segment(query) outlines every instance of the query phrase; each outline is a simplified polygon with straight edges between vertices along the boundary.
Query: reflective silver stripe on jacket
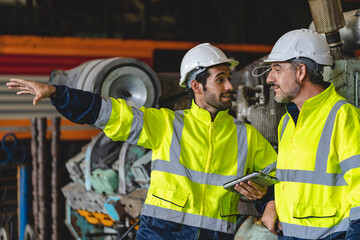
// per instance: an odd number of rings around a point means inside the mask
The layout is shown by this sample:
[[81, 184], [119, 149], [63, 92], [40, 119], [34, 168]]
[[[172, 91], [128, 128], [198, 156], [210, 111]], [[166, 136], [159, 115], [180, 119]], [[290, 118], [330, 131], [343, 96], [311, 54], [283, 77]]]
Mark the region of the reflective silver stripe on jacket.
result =
[[247, 132], [245, 124], [243, 124], [240, 120], [234, 119], [234, 123], [236, 124], [237, 132], [238, 147], [237, 164], [237, 172], [236, 176], [240, 176], [244, 175], [245, 171], [245, 165], [248, 151]]
[[276, 177], [281, 181], [285, 181], [317, 184], [329, 186], [343, 186], [347, 185], [347, 184], [343, 177], [343, 173], [326, 173], [327, 164], [330, 148], [330, 143], [336, 115], [341, 106], [342, 106], [348, 102], [341, 100], [334, 105], [329, 114], [325, 123], [320, 139], [318, 147], [316, 156], [315, 171], [301, 170], [279, 169], [276, 170]]
[[176, 111], [175, 114], [173, 125], [174, 130], [173, 131], [172, 141], [170, 147], [170, 161], [157, 160], [153, 160], [151, 167], [152, 167], [152, 170], [156, 170], [170, 173], [186, 177], [190, 179], [191, 181], [202, 184], [207, 184], [217, 186], [222, 186], [226, 182], [233, 180], [237, 176], [242, 176], [245, 171], [245, 165], [247, 154], [247, 139], [246, 126], [239, 121], [235, 121], [237, 129], [238, 143], [237, 170], [236, 176], [232, 175], [222, 175], [210, 173], [206, 173], [197, 171], [190, 169], [179, 163], [180, 161], [180, 156], [181, 148], [180, 143], [182, 135], [184, 124], [183, 117], [184, 119], [183, 111]]
[[175, 114], [173, 122], [173, 132], [172, 139], [170, 147], [170, 162], [175, 164], [179, 164], [180, 158], [180, 153], [181, 149], [180, 145], [180, 141], [182, 137], [182, 133], [184, 124], [184, 117], [183, 110], [179, 110], [181, 111], [176, 111]]
[[140, 136], [141, 130], [142, 132], [143, 127], [144, 119], [143, 121], [144, 112], [140, 111], [140, 110], [133, 107], [132, 108], [133, 116], [133, 120], [130, 131], [129, 135], [126, 141], [127, 142], [131, 144], [137, 144]]
[[347, 231], [347, 230], [349, 226], [349, 218], [344, 218], [339, 224], [334, 226], [335, 227], [327, 228], [315, 227], [298, 225], [281, 222], [281, 225], [283, 230], [284, 236], [296, 236], [297, 238], [312, 239], [320, 239], [325, 238], [331, 234], [338, 232]]
[[152, 205], [144, 204], [142, 211], [142, 215], [153, 217], [159, 217], [162, 219], [182, 224], [182, 223], [188, 225], [201, 228], [210, 229], [210, 230], [224, 232], [234, 234], [236, 229], [236, 224], [224, 220], [216, 219], [194, 214], [167, 209]]
[[276, 160], [275, 162], [271, 164], [264, 168], [261, 172], [267, 174], [268, 174], [276, 170], [276, 166], [277, 162]]
[[112, 102], [110, 98], [108, 97], [102, 97], [101, 107], [99, 113], [98, 117], [93, 126], [98, 128], [100, 129], [104, 129], [111, 116], [112, 108]]
[[284, 118], [283, 122], [282, 129], [280, 137], [280, 141], [281, 140], [286, 127], [290, 118], [288, 112]]
[[353, 207], [350, 211], [350, 219], [351, 221], [354, 220], [360, 219], [360, 207]]
[[359, 168], [360, 166], [360, 155], [355, 155], [341, 162], [340, 163], [341, 170], [343, 174], [344, 174], [350, 170], [354, 168]]
[[[133, 120], [128, 138], [126, 141], [131, 144], [137, 144], [141, 131], [143, 127], [143, 117], [144, 113], [138, 109], [131, 107], [133, 114]], [[111, 98], [107, 97], [102, 97], [101, 107], [99, 113], [98, 118], [94, 124], [92, 125], [100, 129], [104, 129], [109, 120], [111, 116], [112, 110], [112, 103]]]

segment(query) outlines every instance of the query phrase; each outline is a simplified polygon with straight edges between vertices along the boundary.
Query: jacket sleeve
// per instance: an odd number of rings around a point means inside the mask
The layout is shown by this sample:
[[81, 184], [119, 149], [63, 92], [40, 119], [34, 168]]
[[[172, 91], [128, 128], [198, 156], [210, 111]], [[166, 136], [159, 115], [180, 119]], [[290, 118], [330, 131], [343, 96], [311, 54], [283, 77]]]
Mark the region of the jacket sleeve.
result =
[[[248, 150], [253, 153], [250, 155], [251, 159], [248, 159], [253, 162], [252, 170], [255, 171], [260, 171], [260, 170], [264, 173], [274, 176], [276, 169], [277, 154], [272, 146], [261, 134], [261, 133], [251, 126], [248, 127], [249, 132], [252, 132], [248, 146], [252, 146]], [[266, 206], [269, 201], [274, 200], [274, 187], [270, 186], [265, 196], [261, 199], [255, 201], [255, 207], [259, 213], [263, 213]]]
[[254, 202], [256, 210], [260, 213], [263, 214], [267, 204], [271, 201], [274, 200], [274, 185], [270, 186], [269, 185], [267, 192], [263, 198], [261, 199], [255, 200]]
[[63, 85], [54, 85], [56, 89], [55, 95], [51, 97], [51, 103], [57, 110], [61, 114], [66, 118], [71, 121], [78, 124], [94, 124], [98, 118], [101, 106], [102, 99], [100, 95], [89, 92], [76, 89], [73, 89]]
[[246, 172], [249, 173], [255, 171], [262, 171], [262, 172], [273, 176], [275, 175], [275, 171], [277, 158], [277, 154], [272, 145], [264, 138], [260, 132], [250, 125], [246, 124], [247, 129], [248, 145], [248, 151], [247, 162], [248, 164]]
[[347, 193], [347, 201], [351, 204], [350, 215], [350, 221], [360, 221], [360, 201], [359, 197], [360, 193], [360, 144], [359, 140], [360, 128], [360, 110], [347, 103], [339, 111], [337, 118], [337, 123], [334, 130], [333, 137], [339, 159], [341, 171], [348, 186]]

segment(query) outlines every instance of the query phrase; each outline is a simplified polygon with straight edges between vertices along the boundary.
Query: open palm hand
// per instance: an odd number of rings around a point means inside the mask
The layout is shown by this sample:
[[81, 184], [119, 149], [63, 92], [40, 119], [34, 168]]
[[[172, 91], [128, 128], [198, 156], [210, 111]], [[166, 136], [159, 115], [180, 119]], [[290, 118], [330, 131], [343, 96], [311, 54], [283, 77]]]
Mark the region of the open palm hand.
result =
[[51, 95], [55, 93], [55, 87], [50, 85], [40, 83], [32, 81], [30, 81], [22, 79], [10, 79], [10, 81], [6, 83], [6, 86], [11, 90], [18, 90], [17, 95], [30, 94], [35, 95], [34, 99], [33, 100], [33, 105], [36, 105], [41, 99], [50, 97]]

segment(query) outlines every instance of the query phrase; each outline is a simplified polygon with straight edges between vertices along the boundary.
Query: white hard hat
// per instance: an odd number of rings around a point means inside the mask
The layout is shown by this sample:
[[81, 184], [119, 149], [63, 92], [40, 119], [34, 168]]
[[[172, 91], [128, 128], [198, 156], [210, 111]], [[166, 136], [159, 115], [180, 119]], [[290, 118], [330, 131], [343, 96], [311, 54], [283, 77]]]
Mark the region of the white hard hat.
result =
[[264, 61], [265, 63], [278, 62], [282, 62], [287, 61], [291, 59], [298, 59], [302, 57], [308, 58], [314, 61], [318, 64], [323, 65], [327, 65], [331, 66], [333, 63], [333, 59], [330, 53], [330, 50], [325, 38], [318, 33], [312, 30], [308, 29], [299, 29], [288, 32], [281, 37], [279, 39], [275, 44], [271, 52], [268, 57]]
[[182, 87], [186, 87], [186, 83], [188, 75], [190, 72], [201, 67], [207, 68], [216, 65], [224, 63], [229, 63], [230, 67], [234, 67], [238, 65], [238, 61], [227, 58], [225, 54], [218, 48], [208, 43], [204, 43], [194, 47], [187, 52], [183, 58], [181, 63], [180, 72], [181, 76], [179, 85]]

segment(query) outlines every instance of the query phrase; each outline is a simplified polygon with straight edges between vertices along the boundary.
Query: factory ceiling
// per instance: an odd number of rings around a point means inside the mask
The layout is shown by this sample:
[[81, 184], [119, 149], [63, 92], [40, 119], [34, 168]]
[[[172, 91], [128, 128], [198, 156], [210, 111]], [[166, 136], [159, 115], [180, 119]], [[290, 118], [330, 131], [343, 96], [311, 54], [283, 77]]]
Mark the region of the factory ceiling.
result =
[[[278, 0], [271, 1], [265, 0], [180, 0], [75, 0], [0, 0], [0, 35], [7, 35], [68, 36], [104, 38], [139, 39], [183, 41], [203, 41], [227, 43], [273, 44], [278, 37], [288, 30], [303, 27], [308, 27], [312, 20], [307, 0], [298, 1]], [[342, 0], [343, 12], [360, 8], [360, 1]]]

